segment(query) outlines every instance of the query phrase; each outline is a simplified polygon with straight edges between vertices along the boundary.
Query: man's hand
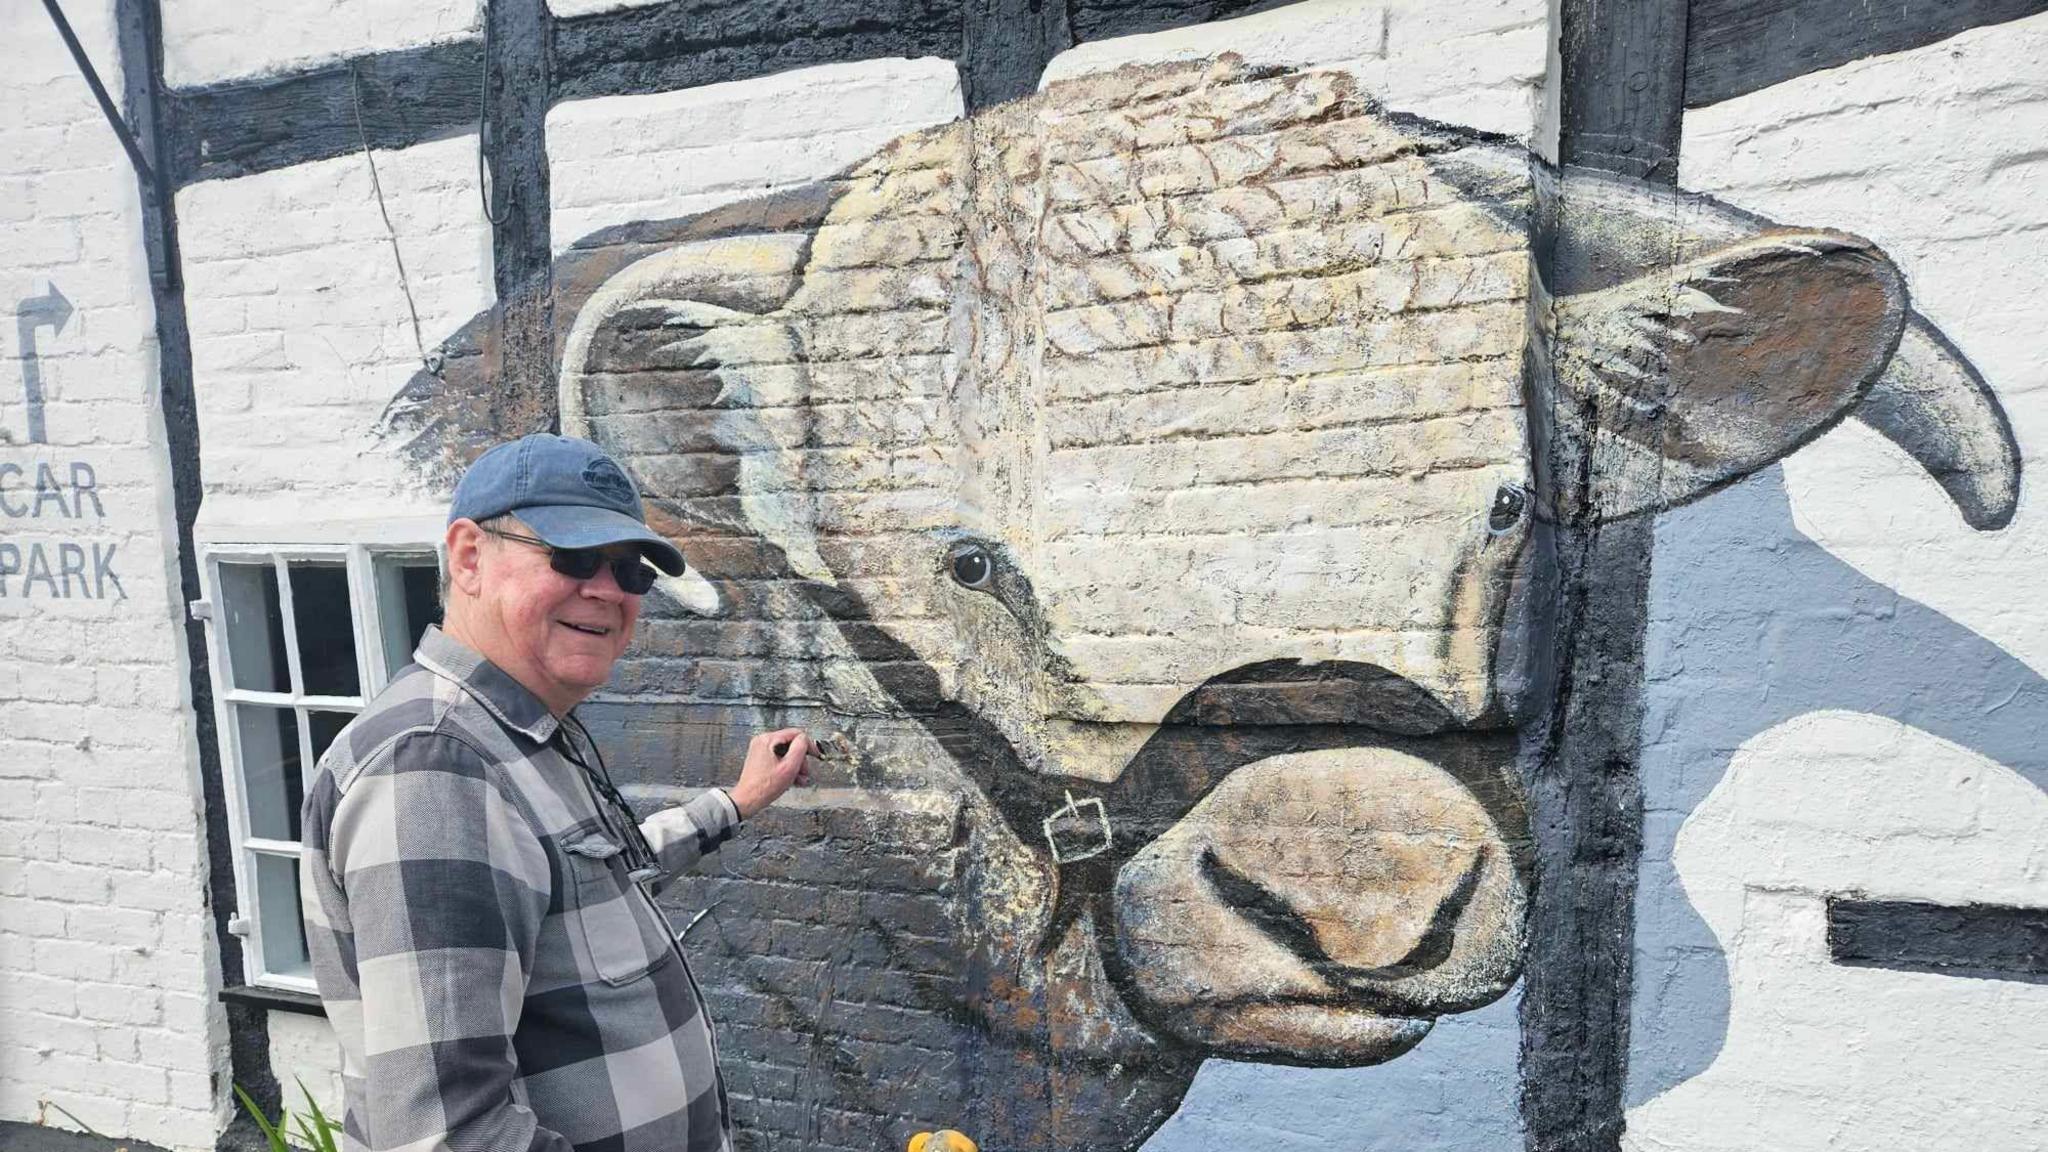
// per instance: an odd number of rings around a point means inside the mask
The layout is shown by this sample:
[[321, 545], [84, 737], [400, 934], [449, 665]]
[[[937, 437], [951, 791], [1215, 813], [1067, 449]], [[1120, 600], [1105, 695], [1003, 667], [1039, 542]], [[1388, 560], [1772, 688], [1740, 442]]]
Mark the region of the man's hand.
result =
[[804, 785], [809, 783], [816, 764], [813, 741], [800, 729], [790, 728], [758, 735], [750, 742], [739, 780], [729, 793], [744, 820], [773, 803], [793, 784]]

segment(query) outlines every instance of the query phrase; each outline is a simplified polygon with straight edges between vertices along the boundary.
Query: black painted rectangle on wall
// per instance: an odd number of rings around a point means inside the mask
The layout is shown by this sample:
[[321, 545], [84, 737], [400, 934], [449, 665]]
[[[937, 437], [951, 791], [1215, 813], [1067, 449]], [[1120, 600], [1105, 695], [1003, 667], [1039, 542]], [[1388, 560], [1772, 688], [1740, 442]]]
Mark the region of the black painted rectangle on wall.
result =
[[1827, 904], [1827, 936], [1830, 954], [1837, 963], [1849, 966], [2048, 984], [2048, 909], [1976, 904], [1955, 906], [1905, 901], [1880, 901], [1849, 897], [1831, 897]]
[[1775, 85], [1805, 74], [1872, 56], [1923, 47], [1981, 25], [2003, 23], [2048, 10], [2048, 0], [1893, 0], [1883, 4], [1846, 3], [1841, 0], [1692, 0], [1686, 59], [1685, 102], [1688, 107], [1702, 107]]

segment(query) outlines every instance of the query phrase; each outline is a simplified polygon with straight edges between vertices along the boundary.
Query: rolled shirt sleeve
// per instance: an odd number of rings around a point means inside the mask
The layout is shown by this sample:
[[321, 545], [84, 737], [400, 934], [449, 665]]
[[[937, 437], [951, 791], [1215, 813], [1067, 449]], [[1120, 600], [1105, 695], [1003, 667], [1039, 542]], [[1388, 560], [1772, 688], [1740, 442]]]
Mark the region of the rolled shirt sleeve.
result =
[[641, 823], [641, 832], [668, 874], [672, 876], [691, 869], [705, 856], [733, 837], [742, 821], [739, 812], [728, 793], [719, 788], [711, 788], [681, 805], [655, 813]]
[[327, 864], [351, 911], [365, 1056], [363, 1138], [374, 1151], [455, 1148], [484, 1150], [570, 1152], [570, 1141], [542, 1126], [512, 1092], [518, 1070], [513, 1041], [552, 884], [546, 851], [494, 765], [462, 739], [438, 732], [402, 737], [387, 764], [356, 779], [336, 807]]

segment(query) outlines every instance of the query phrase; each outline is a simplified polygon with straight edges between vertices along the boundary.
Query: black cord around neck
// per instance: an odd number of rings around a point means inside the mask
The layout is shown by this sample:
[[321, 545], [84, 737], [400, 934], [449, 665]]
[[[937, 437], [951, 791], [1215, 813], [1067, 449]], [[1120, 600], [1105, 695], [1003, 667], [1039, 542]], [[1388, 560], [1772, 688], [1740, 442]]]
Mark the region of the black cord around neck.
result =
[[[603, 802], [610, 804], [623, 819], [629, 870], [636, 872], [651, 868], [658, 874], [666, 871], [641, 829], [637, 812], [612, 781], [600, 750], [581, 719], [572, 712], [565, 716], [556, 733], [558, 749], [566, 759], [579, 768]], [[569, 735], [571, 725], [589, 751], [591, 759], [586, 759]]]

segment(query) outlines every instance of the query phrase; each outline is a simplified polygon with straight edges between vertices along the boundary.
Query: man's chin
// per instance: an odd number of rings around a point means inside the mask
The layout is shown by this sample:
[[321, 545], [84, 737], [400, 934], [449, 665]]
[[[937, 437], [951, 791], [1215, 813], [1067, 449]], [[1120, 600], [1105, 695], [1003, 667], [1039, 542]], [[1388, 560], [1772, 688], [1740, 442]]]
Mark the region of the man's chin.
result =
[[579, 702], [608, 684], [615, 660], [572, 656], [568, 658], [549, 661], [548, 671], [551, 679], [561, 686], [563, 695], [572, 697]]

